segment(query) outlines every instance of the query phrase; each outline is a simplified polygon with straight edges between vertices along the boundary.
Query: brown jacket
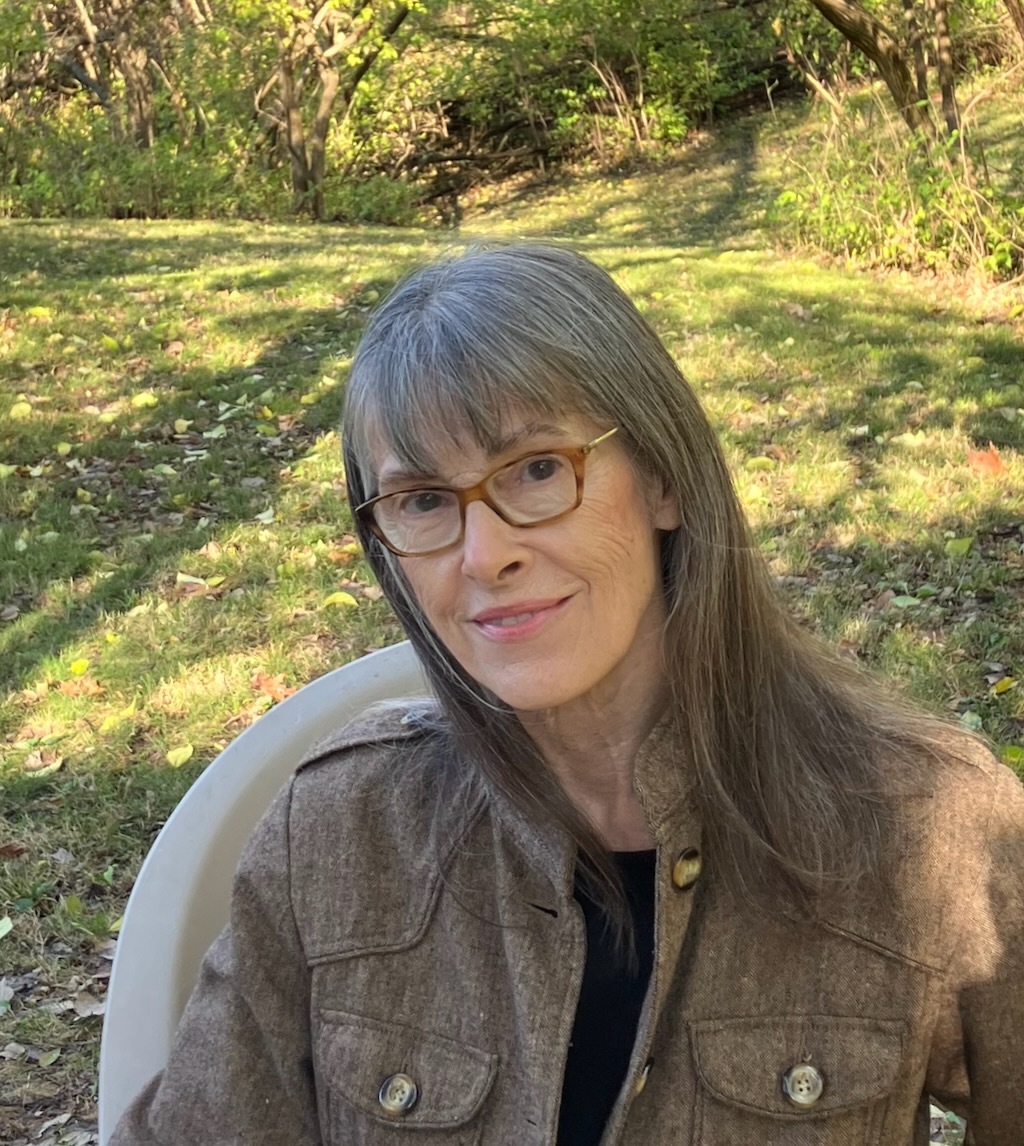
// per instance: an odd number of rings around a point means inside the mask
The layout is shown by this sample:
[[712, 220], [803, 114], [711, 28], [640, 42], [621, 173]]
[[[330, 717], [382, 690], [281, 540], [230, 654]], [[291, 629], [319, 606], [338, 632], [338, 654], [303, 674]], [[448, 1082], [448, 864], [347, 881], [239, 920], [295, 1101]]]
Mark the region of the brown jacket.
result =
[[[230, 926], [209, 952], [166, 1070], [137, 1099], [115, 1131], [113, 1146], [225, 1144], [277, 1146], [550, 1146], [554, 1144], [563, 1071], [585, 955], [582, 916], [573, 899], [574, 856], [567, 842], [538, 831], [467, 772], [458, 799], [438, 802], [422, 737], [393, 712], [370, 714], [299, 772], [271, 808], [245, 852], [236, 880]], [[701, 843], [695, 803], [666, 762], [673, 746], [656, 733], [639, 754], [636, 783], [658, 844], [656, 962], [630, 1068], [603, 1141], [628, 1146], [920, 1146], [927, 1142], [927, 1094], [966, 1113], [976, 1146], [1020, 1146], [1024, 1141], [1024, 790], [1012, 774], [973, 746], [935, 771], [931, 790], [907, 800], [889, 852], [891, 894], [847, 903], [810, 926], [756, 918], [728, 903], [711, 877], [676, 859]], [[387, 1114], [380, 1100], [382, 1084], [398, 1073], [414, 1081], [419, 1096], [405, 1114]], [[802, 1108], [785, 1095], [786, 1079], [808, 1097]]]

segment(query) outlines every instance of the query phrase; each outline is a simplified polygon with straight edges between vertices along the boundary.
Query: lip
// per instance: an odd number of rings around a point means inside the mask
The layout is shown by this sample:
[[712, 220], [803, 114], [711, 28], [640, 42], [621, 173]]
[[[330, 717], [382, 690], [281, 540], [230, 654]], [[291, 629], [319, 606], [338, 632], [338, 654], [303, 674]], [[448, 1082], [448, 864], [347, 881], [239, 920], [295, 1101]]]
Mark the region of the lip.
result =
[[506, 641], [532, 636], [557, 616], [572, 597], [567, 596], [542, 600], [526, 601], [484, 610], [472, 617], [471, 622], [479, 632], [493, 640]]

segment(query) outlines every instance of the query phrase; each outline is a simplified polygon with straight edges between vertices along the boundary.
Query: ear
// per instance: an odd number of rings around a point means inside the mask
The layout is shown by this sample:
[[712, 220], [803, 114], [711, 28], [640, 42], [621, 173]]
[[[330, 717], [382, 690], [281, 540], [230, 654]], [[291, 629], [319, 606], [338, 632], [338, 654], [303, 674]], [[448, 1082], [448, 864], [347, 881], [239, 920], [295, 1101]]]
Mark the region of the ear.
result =
[[656, 529], [664, 531], [672, 531], [681, 527], [682, 523], [682, 517], [677, 495], [660, 481], [656, 481], [652, 493], [651, 503], [653, 523]]

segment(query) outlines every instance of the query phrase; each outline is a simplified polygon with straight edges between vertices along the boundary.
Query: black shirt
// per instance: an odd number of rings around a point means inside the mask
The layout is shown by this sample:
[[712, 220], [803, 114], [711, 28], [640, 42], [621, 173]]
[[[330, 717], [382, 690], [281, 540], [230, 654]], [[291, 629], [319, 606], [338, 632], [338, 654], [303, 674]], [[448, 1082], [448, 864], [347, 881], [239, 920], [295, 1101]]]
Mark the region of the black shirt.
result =
[[627, 1074], [642, 1008], [653, 965], [654, 942], [655, 850], [613, 854], [633, 917], [637, 958], [633, 968], [615, 949], [604, 918], [576, 878], [575, 896], [585, 916], [587, 948], [581, 989], [565, 1071], [557, 1142], [558, 1146], [597, 1146]]

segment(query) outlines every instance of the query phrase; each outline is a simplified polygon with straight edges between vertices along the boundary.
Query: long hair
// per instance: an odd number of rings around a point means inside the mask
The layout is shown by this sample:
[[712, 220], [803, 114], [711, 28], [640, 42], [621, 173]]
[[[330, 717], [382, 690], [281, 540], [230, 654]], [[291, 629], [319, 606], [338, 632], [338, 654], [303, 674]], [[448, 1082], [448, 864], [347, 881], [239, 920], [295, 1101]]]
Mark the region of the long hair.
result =
[[[819, 894], [877, 875], [893, 775], [938, 752], [947, 727], [890, 699], [865, 673], [843, 662], [787, 615], [750, 533], [718, 442], [696, 396], [650, 326], [608, 274], [582, 256], [557, 246], [523, 243], [474, 250], [425, 267], [401, 282], [368, 322], [347, 385], [342, 431], [349, 496], [356, 505], [377, 493], [373, 451], [384, 448], [426, 473], [440, 445], [471, 437], [491, 450], [509, 414], [584, 415], [599, 425], [615, 425], [638, 473], [658, 476], [677, 497], [683, 525], [662, 540], [662, 574], [667, 610], [663, 643], [680, 766], [693, 771], [700, 798], [706, 862], [722, 885], [750, 905], [765, 907], [781, 890], [805, 907]], [[621, 885], [595, 831], [570, 803], [513, 711], [464, 672], [425, 621], [394, 557], [362, 527], [359, 537], [381, 586], [411, 639], [440, 702], [442, 729], [456, 758], [468, 762], [527, 814], [569, 831], [613, 921], [622, 919]]]

